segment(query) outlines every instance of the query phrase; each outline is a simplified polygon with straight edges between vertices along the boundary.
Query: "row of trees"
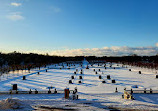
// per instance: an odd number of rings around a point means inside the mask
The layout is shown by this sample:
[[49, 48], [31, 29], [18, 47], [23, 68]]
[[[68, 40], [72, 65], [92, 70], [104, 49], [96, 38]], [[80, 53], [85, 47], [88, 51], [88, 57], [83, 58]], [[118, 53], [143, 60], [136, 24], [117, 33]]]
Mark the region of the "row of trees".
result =
[[125, 65], [129, 65], [134, 66], [145, 68], [155, 69], [158, 70], [158, 55], [152, 56], [138, 56], [134, 54], [134, 55], [129, 56], [113, 57], [109, 57], [103, 56], [105, 57], [97, 57], [91, 56], [93, 57], [87, 57], [87, 59], [92, 60], [90, 59], [97, 60], [104, 60], [108, 62], [112, 62], [121, 63]]
[[32, 68], [45, 66], [45, 65], [53, 63], [57, 63], [65, 61], [65, 58], [61, 57], [55, 56], [44, 55], [31, 53], [29, 54], [24, 54], [16, 52], [12, 52], [14, 53], [10, 53], [6, 54], [0, 53], [0, 71], [1, 73], [8, 72], [11, 70], [13, 71], [16, 70], [30, 70]]
[[6, 54], [3, 53], [0, 53], [0, 72], [4, 72], [12, 70], [17, 70], [30, 69], [35, 67], [39, 67], [54, 63], [58, 63], [68, 61], [82, 61], [85, 57], [86, 59], [86, 60], [90, 61], [94, 60], [99, 61], [116, 62], [122, 63], [124, 64], [133, 65], [141, 67], [154, 68], [158, 68], [158, 56], [141, 56], [133, 55], [129, 56], [115, 57], [109, 57], [103, 56], [105, 57], [87, 56], [83, 56], [69, 57], [55, 56], [51, 56], [47, 54], [45, 55], [38, 54], [32, 53], [29, 54], [14, 52]]

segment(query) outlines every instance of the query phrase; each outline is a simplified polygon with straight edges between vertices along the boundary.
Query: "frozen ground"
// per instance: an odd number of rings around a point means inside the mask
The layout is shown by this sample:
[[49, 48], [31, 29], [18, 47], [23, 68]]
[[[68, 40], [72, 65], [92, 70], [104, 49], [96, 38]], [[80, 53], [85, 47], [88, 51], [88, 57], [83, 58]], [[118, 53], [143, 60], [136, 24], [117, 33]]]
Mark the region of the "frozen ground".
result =
[[[108, 110], [107, 107], [114, 108], [118, 108], [122, 110], [126, 110], [126, 108], [130, 109], [149, 110], [158, 110], [158, 94], [134, 94], [135, 100], [126, 100], [122, 99], [122, 94], [125, 88], [129, 89], [133, 86], [136, 85], [141, 89], [147, 88], [148, 89], [152, 88], [154, 90], [158, 90], [158, 79], [155, 78], [156, 74], [155, 75], [156, 71], [144, 69], [141, 69], [136, 67], [122, 68], [122, 65], [117, 66], [117, 64], [113, 64], [112, 69], [107, 63], [107, 69], [104, 68], [104, 65], [100, 66], [97, 64], [93, 65], [93, 67], [89, 65], [89, 69], [86, 69], [88, 62], [84, 60], [82, 69], [84, 74], [80, 74], [81, 66], [78, 64], [71, 66], [68, 70], [66, 64], [64, 64], [65, 68], [60, 70], [61, 66], [56, 65], [46, 66], [50, 68], [47, 73], [44, 68], [41, 69], [39, 75], [36, 73], [40, 70], [36, 69], [33, 69], [30, 74], [26, 71], [20, 72], [11, 72], [7, 75], [1, 76], [0, 84], [0, 91], [9, 91], [13, 84], [18, 84], [18, 89], [21, 90], [29, 91], [30, 89], [35, 90], [35, 89], [40, 90], [48, 90], [48, 87], [52, 87], [58, 90], [63, 90], [67, 87], [73, 90], [76, 86], [78, 90], [79, 100], [63, 100], [64, 94], [49, 94], [27, 95], [20, 94], [16, 95], [12, 95], [13, 98], [17, 98], [34, 106], [43, 105], [55, 106], [62, 107], [69, 107], [82, 110]], [[0, 100], [5, 99], [12, 96], [10, 95], [0, 95]], [[74, 76], [73, 84], [68, 83], [72, 76]], [[81, 84], [77, 82], [81, 79], [78, 78], [82, 75], [83, 79]], [[26, 75], [26, 80], [22, 80], [22, 75]], [[116, 79], [116, 83], [111, 83], [111, 79]], [[110, 80], [105, 77], [108, 75], [112, 76]], [[114, 93], [117, 86], [118, 93]], [[80, 105], [84, 105], [82, 109], [79, 109]], [[143, 74], [138, 74], [139, 69], [142, 73]], [[99, 79], [99, 75], [101, 75], [103, 79]], [[107, 83], [101, 83], [104, 79]], [[78, 69], [76, 76], [74, 73]], [[96, 70], [98, 74], [97, 74], [92, 70]], [[132, 70], [133, 71], [129, 71], [129, 68]]]

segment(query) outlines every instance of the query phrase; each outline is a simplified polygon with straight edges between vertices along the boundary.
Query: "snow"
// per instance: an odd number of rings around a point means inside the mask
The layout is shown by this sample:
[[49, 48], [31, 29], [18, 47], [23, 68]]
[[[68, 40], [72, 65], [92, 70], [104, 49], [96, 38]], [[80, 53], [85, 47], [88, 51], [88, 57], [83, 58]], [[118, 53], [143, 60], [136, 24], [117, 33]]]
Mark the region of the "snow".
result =
[[[74, 105], [78, 108], [82, 102], [82, 104], [87, 103], [88, 107], [84, 107], [82, 110], [85, 108], [89, 108], [87, 110], [98, 108], [97, 110], [107, 110], [107, 107], [113, 108], [124, 109], [128, 108], [131, 109], [145, 109], [154, 110], [158, 108], [158, 94], [133, 94], [135, 99], [136, 100], [126, 100], [122, 99], [122, 95], [124, 91], [124, 88], [131, 89], [144, 89], [144, 88], [148, 89], [152, 88], [152, 90], [158, 90], [158, 79], [155, 79], [157, 70], [152, 70], [140, 68], [135, 67], [127, 66], [129, 68], [122, 68], [122, 65], [113, 64], [112, 69], [108, 62], [105, 70], [104, 65], [98, 67], [98, 64], [95, 64], [92, 66], [89, 65], [89, 69], [85, 69], [89, 63], [85, 60], [81, 63], [83, 63], [83, 69], [79, 64], [75, 64], [75, 66], [71, 66], [69, 70], [66, 63], [64, 63], [64, 68], [58, 64], [54, 64], [41, 69], [40, 71], [38, 69], [32, 69], [30, 73], [26, 72], [28, 71], [11, 72], [8, 74], [0, 76], [0, 91], [8, 91], [12, 88], [12, 84], [18, 84], [18, 90], [26, 91], [33, 90], [38, 89], [36, 90], [44, 91], [48, 90], [48, 87], [52, 87], [58, 90], [63, 90], [66, 88], [73, 90], [76, 86], [78, 90], [79, 100], [67, 100], [63, 99], [64, 95], [62, 94], [40, 94], [34, 95], [36, 94], [28, 95], [30, 94], [23, 95], [25, 94], [9, 95], [0, 95], [0, 101], [12, 96], [14, 98], [19, 99], [28, 103], [35, 106], [35, 105], [39, 106], [40, 102], [43, 105], [52, 105], [59, 106], [59, 103], [64, 106], [64, 103], [68, 105]], [[70, 81], [73, 74], [76, 79], [72, 80], [73, 84], [69, 84], [69, 79]], [[83, 77], [82, 83], [79, 83], [79, 76]], [[24, 75], [26, 76], [26, 80], [21, 80]], [[106, 75], [110, 75], [111, 79], [107, 79]], [[111, 82], [112, 79], [115, 79], [116, 83]], [[78, 70], [77, 74], [74, 74], [77, 68]], [[138, 74], [138, 70], [142, 72], [142, 74]], [[99, 79], [99, 75], [101, 75], [103, 79]], [[107, 83], [101, 83], [104, 79]], [[80, 74], [81, 69], [83, 70], [83, 74]], [[115, 92], [117, 86], [118, 93]], [[93, 71], [94, 68], [98, 74]], [[44, 71], [48, 68], [48, 72]], [[37, 72], [41, 73], [38, 76]], [[135, 88], [136, 85], [139, 88]], [[128, 70], [131, 69], [131, 71]]]
[[21, 102], [21, 101], [17, 99], [8, 98], [5, 100], [0, 101], [0, 105], [1, 103], [0, 108], [0, 109], [5, 110], [9, 110], [14, 109], [14, 110], [18, 109], [27, 110], [33, 110], [33, 108], [29, 105], [25, 103], [25, 104]]

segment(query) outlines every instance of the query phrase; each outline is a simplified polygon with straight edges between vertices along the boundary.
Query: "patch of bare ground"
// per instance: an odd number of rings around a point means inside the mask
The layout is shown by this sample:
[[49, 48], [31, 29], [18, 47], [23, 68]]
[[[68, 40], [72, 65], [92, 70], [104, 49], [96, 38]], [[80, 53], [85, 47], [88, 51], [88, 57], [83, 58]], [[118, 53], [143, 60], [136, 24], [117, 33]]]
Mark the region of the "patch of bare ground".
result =
[[[45, 106], [34, 106], [34, 109], [37, 111], [79, 111], [77, 109], [64, 107], [59, 107]], [[69, 107], [71, 107], [70, 105]]]

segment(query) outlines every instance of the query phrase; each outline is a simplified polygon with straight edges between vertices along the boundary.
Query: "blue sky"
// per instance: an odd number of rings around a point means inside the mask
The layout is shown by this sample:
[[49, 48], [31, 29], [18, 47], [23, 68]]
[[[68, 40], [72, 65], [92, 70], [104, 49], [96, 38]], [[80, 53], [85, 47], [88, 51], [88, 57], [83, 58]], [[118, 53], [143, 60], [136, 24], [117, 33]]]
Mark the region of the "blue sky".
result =
[[[94, 51], [101, 51], [96, 55], [108, 55], [107, 50], [112, 50], [108, 53], [120, 55], [140, 52], [137, 50], [142, 50], [142, 46], [145, 50], [144, 55], [153, 54], [157, 54], [158, 40], [158, 0], [0, 0], [0, 51], [3, 52], [19, 51], [22, 52], [29, 52], [46, 53], [58, 55], [93, 55]], [[124, 47], [129, 47], [132, 51], [130, 52], [124, 52]], [[117, 50], [120, 53], [113, 53]]]

